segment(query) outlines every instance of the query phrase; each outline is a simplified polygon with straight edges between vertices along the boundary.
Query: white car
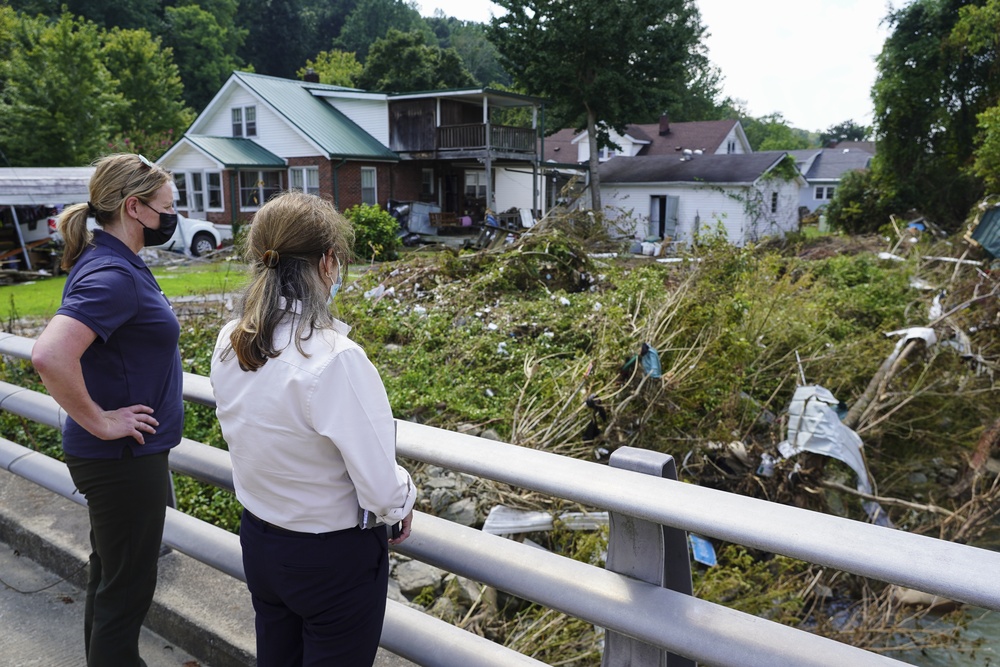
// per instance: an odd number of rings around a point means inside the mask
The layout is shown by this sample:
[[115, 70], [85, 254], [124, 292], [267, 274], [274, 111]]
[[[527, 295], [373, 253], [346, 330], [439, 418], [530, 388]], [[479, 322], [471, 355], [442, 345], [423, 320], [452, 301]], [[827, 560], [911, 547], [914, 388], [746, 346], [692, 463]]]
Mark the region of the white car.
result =
[[[221, 247], [222, 240], [221, 235], [212, 223], [205, 220], [189, 218], [179, 214], [177, 227], [169, 240], [163, 244], [149, 247], [158, 250], [165, 250], [184, 253], [187, 248], [194, 257], [201, 257]], [[48, 229], [49, 238], [57, 244], [62, 244], [62, 239], [57, 229], [57, 216], [50, 216], [45, 222], [44, 226]], [[96, 221], [92, 218], [88, 218], [87, 223], [89, 230], [97, 227]], [[42, 226], [43, 221], [39, 221], [37, 226]]]

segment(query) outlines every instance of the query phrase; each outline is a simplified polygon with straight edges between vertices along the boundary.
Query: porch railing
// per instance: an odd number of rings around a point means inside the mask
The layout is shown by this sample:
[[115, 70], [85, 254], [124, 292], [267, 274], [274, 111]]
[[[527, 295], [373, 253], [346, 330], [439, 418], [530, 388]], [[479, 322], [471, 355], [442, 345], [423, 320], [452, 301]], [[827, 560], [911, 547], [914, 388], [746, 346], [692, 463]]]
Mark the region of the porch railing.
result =
[[489, 144], [487, 144], [486, 124], [466, 124], [460, 125], [443, 126], [438, 128], [438, 149], [442, 151], [487, 149], [527, 153], [534, 153], [536, 144], [536, 137], [535, 130], [528, 128], [522, 128], [499, 125], [490, 125]]

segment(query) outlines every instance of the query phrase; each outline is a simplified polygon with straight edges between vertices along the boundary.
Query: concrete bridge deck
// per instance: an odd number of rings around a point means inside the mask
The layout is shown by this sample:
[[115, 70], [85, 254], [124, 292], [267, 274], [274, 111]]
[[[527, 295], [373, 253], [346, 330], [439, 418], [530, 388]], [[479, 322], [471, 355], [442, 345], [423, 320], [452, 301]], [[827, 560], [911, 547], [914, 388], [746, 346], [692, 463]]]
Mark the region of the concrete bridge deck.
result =
[[[54, 667], [83, 665], [83, 595], [89, 551], [89, 523], [87, 509], [4, 470], [0, 472], [0, 665]], [[171, 551], [160, 557], [158, 589], [141, 639], [140, 652], [149, 667], [248, 667], [256, 664], [252, 606], [245, 584], [179, 552]], [[412, 667], [412, 663], [381, 649], [375, 665], [379, 667]], [[34, 591], [53, 585], [34, 594], [17, 591]]]

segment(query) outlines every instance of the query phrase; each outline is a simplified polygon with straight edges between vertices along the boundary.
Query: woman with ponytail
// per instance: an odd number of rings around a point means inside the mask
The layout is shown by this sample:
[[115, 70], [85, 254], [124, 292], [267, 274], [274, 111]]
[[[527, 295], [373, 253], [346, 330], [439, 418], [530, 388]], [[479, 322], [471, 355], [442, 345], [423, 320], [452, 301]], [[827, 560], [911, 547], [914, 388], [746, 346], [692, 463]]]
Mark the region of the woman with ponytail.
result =
[[[90, 201], [66, 208], [58, 224], [66, 245], [61, 265], [69, 271], [61, 305], [34, 345], [31, 359], [48, 391], [68, 415], [62, 430], [65, 459], [75, 485], [86, 496], [91, 524], [91, 545], [84, 625], [86, 658], [88, 667], [136, 667], [145, 665], [138, 653], [139, 634], [154, 593], [166, 507], [170, 493], [168, 451], [179, 443], [183, 427], [182, 370], [178, 347], [179, 324], [169, 302], [137, 252], [145, 245], [155, 245], [170, 237], [177, 222], [169, 174], [138, 154], [116, 154], [99, 159], [89, 185]], [[89, 232], [86, 218], [95, 217], [99, 229]]]
[[255, 215], [244, 249], [250, 279], [239, 303], [237, 318], [222, 327], [213, 353], [211, 375], [220, 424], [231, 455], [236, 496], [244, 507], [240, 531], [245, 573], [256, 614], [258, 666], [370, 666], [374, 661], [382, 629], [388, 578], [388, 544], [399, 544], [409, 536], [416, 490], [407, 472], [395, 462], [395, 425], [382, 381], [362, 349], [348, 338], [349, 326], [333, 318], [329, 310], [351, 255], [353, 233], [349, 222], [329, 203], [313, 195], [291, 192], [272, 198]]

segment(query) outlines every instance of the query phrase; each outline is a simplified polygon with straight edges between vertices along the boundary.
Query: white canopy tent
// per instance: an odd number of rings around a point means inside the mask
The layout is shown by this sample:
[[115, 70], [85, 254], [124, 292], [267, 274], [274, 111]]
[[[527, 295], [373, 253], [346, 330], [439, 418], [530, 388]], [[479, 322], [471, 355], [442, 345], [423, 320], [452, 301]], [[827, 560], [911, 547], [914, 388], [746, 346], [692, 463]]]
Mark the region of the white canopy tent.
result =
[[50, 204], [64, 205], [87, 201], [89, 197], [89, 181], [95, 170], [93, 166], [81, 167], [35, 168], [0, 168], [0, 206], [9, 206], [12, 212], [17, 238], [28, 269], [32, 268], [15, 206], [36, 206]]

